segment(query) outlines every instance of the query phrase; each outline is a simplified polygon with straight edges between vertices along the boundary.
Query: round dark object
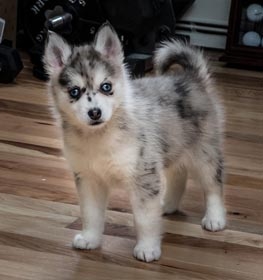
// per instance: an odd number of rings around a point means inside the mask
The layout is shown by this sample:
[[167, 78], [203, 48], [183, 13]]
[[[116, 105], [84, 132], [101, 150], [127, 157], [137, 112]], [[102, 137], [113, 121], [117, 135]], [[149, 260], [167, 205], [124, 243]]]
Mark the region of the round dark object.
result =
[[21, 14], [23, 24], [25, 32], [33, 44], [44, 44], [47, 34], [47, 29], [54, 31], [65, 37], [70, 42], [79, 43], [87, 41], [93, 38], [94, 35], [97, 28], [103, 20], [102, 18], [96, 1], [80, 0], [47, 0], [43, 1], [37, 0], [25, 0], [22, 7], [23, 12]]

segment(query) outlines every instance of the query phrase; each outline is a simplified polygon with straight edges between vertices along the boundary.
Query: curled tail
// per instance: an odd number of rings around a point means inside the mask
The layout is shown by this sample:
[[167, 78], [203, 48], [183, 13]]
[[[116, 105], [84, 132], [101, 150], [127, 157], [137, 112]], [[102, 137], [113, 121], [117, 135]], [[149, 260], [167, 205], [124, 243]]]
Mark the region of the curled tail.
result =
[[209, 81], [209, 71], [207, 62], [203, 55], [202, 51], [194, 48], [180, 41], [173, 40], [162, 43], [161, 47], [156, 51], [154, 60], [155, 64], [155, 68], [160, 76], [164, 74], [164, 76], [167, 72], [171, 73], [171, 69], [172, 69], [174, 65], [180, 65], [186, 73], [188, 72], [195, 77], [201, 82], [205, 84]]

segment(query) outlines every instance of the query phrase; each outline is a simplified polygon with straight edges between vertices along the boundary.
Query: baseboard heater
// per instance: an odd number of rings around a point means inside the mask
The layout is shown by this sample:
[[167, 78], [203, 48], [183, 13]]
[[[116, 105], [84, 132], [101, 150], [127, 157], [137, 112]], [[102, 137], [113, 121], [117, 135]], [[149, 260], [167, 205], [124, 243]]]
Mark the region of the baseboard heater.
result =
[[186, 36], [190, 38], [190, 43], [193, 45], [210, 48], [223, 49], [225, 49], [226, 40], [227, 32], [227, 26], [219, 25], [207, 22], [205, 23], [190, 21], [178, 21], [176, 25], [176, 34]]

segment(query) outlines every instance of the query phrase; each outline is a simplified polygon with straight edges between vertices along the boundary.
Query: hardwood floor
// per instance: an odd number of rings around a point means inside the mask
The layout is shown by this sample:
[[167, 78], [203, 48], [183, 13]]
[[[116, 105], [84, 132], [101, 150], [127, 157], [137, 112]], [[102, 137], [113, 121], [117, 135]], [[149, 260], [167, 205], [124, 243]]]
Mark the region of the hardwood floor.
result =
[[114, 191], [111, 197], [107, 218], [106, 228], [102, 248], [94, 251], [80, 251], [72, 249], [71, 244], [72, 238], [80, 228], [79, 210], [77, 196], [73, 181], [66, 162], [62, 155], [60, 137], [50, 110], [52, 106], [48, 101], [45, 84], [32, 77], [30, 63], [26, 61], [27, 66], [20, 75], [15, 84], [0, 85], [0, 280], [32, 279], [36, 280], [99, 279], [171, 279], [176, 280], [205, 279], [209, 280], [234, 279], [242, 280], [263, 279], [263, 73], [221, 67], [221, 63], [214, 61], [213, 68], [226, 108], [226, 133], [225, 150], [227, 173], [225, 188], [225, 199], [228, 212], [228, 226], [224, 232], [212, 233], [201, 230], [200, 223], [204, 210], [202, 193], [190, 179], [183, 203], [181, 213], [165, 217], [165, 231], [162, 258], [158, 262], [147, 264], [135, 260], [131, 255], [135, 240], [133, 221], [127, 196], [124, 191]]

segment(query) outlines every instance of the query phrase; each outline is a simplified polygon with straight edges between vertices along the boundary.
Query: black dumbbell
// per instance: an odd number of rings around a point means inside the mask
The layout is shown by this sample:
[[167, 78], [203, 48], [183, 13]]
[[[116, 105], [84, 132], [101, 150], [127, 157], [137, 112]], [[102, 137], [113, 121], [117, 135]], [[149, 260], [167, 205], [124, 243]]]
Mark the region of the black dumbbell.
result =
[[6, 45], [0, 45], [0, 83], [8, 83], [12, 82], [19, 73], [23, 68], [23, 64], [19, 54], [17, 50], [13, 48], [5, 46]]

